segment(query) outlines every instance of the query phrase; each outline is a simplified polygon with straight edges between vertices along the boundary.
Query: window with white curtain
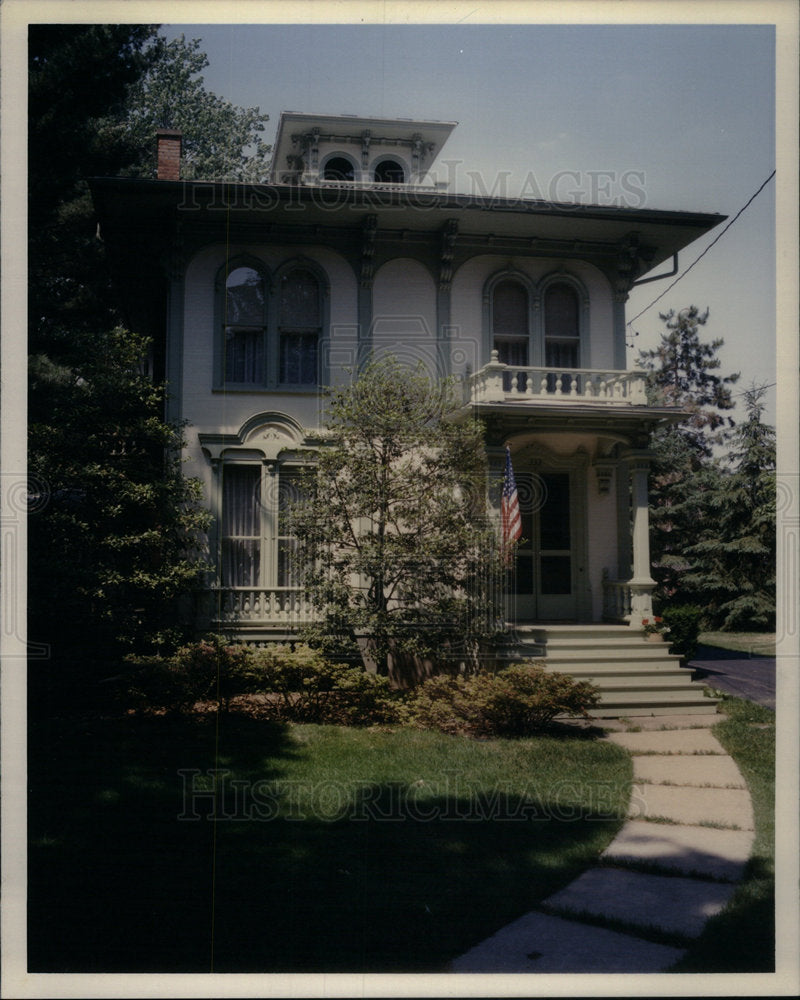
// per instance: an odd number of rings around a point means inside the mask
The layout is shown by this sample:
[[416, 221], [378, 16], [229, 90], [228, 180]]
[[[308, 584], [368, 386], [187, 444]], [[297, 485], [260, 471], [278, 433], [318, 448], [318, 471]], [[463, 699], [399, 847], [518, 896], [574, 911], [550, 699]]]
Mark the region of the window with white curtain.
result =
[[222, 581], [224, 586], [239, 587], [257, 587], [262, 585], [262, 547], [263, 543], [261, 489], [261, 466], [228, 465], [224, 467], [222, 511]]
[[263, 469], [261, 465], [225, 464], [223, 474], [221, 533], [222, 560], [221, 573], [223, 586], [260, 588], [294, 586], [298, 585], [296, 558], [297, 544], [291, 533], [290, 518], [291, 503], [299, 497], [299, 469], [283, 466], [275, 476]]

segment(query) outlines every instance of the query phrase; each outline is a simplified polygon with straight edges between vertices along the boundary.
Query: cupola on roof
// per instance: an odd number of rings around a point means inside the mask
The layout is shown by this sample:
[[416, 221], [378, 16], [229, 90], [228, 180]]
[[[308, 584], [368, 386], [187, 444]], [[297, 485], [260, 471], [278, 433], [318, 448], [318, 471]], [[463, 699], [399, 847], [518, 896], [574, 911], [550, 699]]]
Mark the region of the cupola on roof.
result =
[[353, 183], [389, 185], [420, 185], [457, 123], [425, 120], [373, 118], [350, 115], [319, 115], [286, 111], [280, 115], [274, 149], [272, 181], [276, 183], [310, 184]]

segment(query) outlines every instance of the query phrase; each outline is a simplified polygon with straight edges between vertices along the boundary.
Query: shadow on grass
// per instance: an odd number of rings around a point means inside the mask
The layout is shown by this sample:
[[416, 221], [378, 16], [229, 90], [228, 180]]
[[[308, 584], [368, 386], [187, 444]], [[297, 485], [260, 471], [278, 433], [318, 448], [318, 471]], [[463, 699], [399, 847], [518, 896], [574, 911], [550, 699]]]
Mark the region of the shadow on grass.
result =
[[[32, 725], [30, 735], [29, 971], [34, 972], [217, 972], [434, 971], [571, 880], [598, 856], [622, 819], [602, 812], [578, 816], [543, 799], [494, 793], [482, 800], [455, 793], [409, 799], [409, 787], [398, 783], [364, 784], [342, 812], [329, 797], [316, 808], [293, 807], [292, 765], [304, 753], [285, 727], [232, 715], [215, 721], [151, 719]], [[209, 769], [227, 770], [216, 822], [202, 782]], [[186, 805], [187, 780], [195, 794]]]
[[766, 973], [775, 971], [775, 903], [773, 866], [770, 859], [754, 856], [748, 863], [742, 883], [722, 913], [708, 921], [699, 938], [693, 942], [686, 957], [678, 961], [670, 971], [679, 972], [724, 973]]

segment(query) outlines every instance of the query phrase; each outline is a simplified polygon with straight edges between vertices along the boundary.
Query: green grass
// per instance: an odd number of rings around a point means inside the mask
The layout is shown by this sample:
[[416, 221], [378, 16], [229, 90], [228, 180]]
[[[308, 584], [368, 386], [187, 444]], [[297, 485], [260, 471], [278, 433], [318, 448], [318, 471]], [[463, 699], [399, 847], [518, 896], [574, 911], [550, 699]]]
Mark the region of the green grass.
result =
[[736, 762], [747, 783], [753, 804], [756, 834], [751, 856], [743, 880], [723, 912], [709, 921], [700, 936], [691, 946], [685, 957], [675, 966], [674, 971], [707, 973], [726, 972], [771, 972], [775, 966], [774, 886], [775, 716], [770, 710], [741, 699], [725, 696], [720, 706], [727, 717], [713, 728], [713, 733]]
[[776, 652], [776, 638], [775, 633], [712, 632], [702, 632], [698, 641], [702, 644], [733, 651], [741, 652], [754, 656], [774, 657]]
[[[435, 971], [566, 884], [593, 862], [619, 829], [626, 810], [632, 767], [623, 750], [580, 734], [519, 740], [470, 740], [410, 729], [384, 732], [313, 726], [281, 726], [234, 715], [215, 721], [164, 718], [30, 724], [29, 970], [33, 972], [192, 972]], [[217, 820], [210, 796], [184, 793], [210, 791], [217, 768]]]

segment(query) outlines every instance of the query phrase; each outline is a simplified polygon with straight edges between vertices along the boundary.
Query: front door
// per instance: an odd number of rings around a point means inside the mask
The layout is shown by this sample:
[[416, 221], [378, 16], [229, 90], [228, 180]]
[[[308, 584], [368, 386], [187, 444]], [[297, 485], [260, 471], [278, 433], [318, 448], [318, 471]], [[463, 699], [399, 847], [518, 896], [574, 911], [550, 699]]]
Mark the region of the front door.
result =
[[575, 620], [577, 616], [577, 589], [576, 542], [577, 530], [574, 499], [575, 484], [573, 473], [567, 470], [516, 474], [522, 519], [522, 536], [517, 552], [512, 584], [517, 621]]

